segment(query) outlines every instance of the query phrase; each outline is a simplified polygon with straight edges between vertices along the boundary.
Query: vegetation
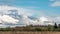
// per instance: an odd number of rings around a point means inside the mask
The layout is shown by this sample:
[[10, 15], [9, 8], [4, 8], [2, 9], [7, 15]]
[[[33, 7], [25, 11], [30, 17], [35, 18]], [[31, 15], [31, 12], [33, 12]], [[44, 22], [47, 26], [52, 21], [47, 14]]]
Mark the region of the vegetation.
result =
[[56, 23], [55, 22], [54, 28], [57, 29], [58, 28]]
[[11, 27], [4, 28], [0, 28], [0, 31], [60, 31], [60, 25], [59, 28], [55, 22], [55, 25], [53, 26], [50, 25], [46, 26], [32, 26], [32, 25], [24, 27], [20, 27], [10, 28]]

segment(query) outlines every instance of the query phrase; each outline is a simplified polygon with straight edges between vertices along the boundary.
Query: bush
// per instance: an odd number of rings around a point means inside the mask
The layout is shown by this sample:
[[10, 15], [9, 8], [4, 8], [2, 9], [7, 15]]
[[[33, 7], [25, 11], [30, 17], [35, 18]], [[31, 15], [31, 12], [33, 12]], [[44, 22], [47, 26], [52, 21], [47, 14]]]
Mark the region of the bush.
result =
[[35, 28], [35, 31], [41, 31], [41, 29], [39, 28]]
[[54, 28], [57, 29], [58, 28], [56, 23], [55, 22]]

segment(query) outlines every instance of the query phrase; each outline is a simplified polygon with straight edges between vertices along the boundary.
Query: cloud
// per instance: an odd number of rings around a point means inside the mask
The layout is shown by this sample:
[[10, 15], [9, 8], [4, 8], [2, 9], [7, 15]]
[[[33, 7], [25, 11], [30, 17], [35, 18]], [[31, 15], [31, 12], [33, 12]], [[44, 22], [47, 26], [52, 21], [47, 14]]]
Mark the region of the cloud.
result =
[[4, 22], [1, 23], [5, 22], [8, 23], [13, 23], [14, 24], [18, 22], [19, 20], [13, 18], [7, 15], [2, 15], [4, 16], [0, 16], [0, 20]]
[[58, 17], [55, 17], [54, 21], [57, 22], [58, 25], [60, 22], [60, 16], [56, 16]]
[[40, 17], [38, 24], [39, 23], [41, 25], [54, 25], [54, 23], [51, 18], [44, 16]]
[[11, 6], [5, 5], [1, 5], [0, 8], [0, 12], [1, 10], [4, 15], [4, 13], [7, 14], [13, 11], [17, 12], [18, 14], [29, 15], [33, 15], [29, 13], [31, 12], [28, 11], [32, 11], [31, 10], [20, 7]]
[[11, 6], [5, 5], [1, 5], [0, 8], [0, 10], [4, 10], [2, 11], [7, 10], [13, 10], [16, 9], [14, 10], [18, 9], [18, 8]]
[[51, 7], [52, 6], [55, 7], [60, 6], [60, 1], [52, 3]]
[[[33, 25], [48, 25], [49, 24], [53, 25], [55, 23], [53, 22], [56, 19], [58, 20], [57, 18], [54, 18], [54, 19], [45, 16], [45, 14], [44, 13], [45, 11], [34, 11], [34, 10], [26, 9], [26, 8], [16, 7], [16, 6], [6, 6], [6, 5], [5, 6], [4, 5], [3, 6], [0, 6], [0, 23], [4, 23], [5, 22], [5, 24], [4, 25], [8, 26], [8, 25], [12, 27], [19, 26], [21, 25], [25, 26], [25, 25], [31, 25], [32, 23]], [[39, 18], [36, 19], [35, 20], [28, 18], [30, 16], [30, 17], [35, 16], [34, 14], [36, 14], [39, 15]], [[9, 25], [9, 23], [14, 23], [12, 24], [13, 26]], [[47, 21], [48, 23], [46, 23]], [[16, 25], [19, 24], [19, 25]], [[14, 25], [14, 24], [16, 24]], [[41, 14], [41, 15], [40, 15]], [[43, 15], [42, 14], [43, 14]], [[13, 17], [14, 16], [14, 17]], [[3, 21], [3, 22], [2, 21]], [[7, 22], [7, 23], [6, 23]], [[17, 24], [16, 23], [17, 23]]]
[[51, 0], [54, 2], [50, 4], [52, 5], [51, 6], [55, 7], [60, 6], [60, 0]]
[[52, 2], [55, 1], [60, 1], [60, 0], [48, 0]]
[[3, 15], [1, 18], [1, 19], [3, 22], [12, 23], [16, 23], [20, 21], [18, 20], [13, 18], [7, 15]]
[[[4, 6], [4, 5], [0, 6], [0, 23], [3, 23], [3, 24], [5, 23], [5, 24], [12, 23], [12, 24], [16, 24], [16, 23], [18, 24], [23, 24], [24, 27], [24, 23], [25, 25], [27, 24], [28, 25], [30, 24], [29, 22], [30, 22], [30, 19], [28, 18], [28, 16], [31, 16], [33, 14], [29, 13], [30, 10], [27, 9], [21, 8], [20, 7], [18, 8], [19, 7], [7, 6], [6, 5]], [[18, 15], [20, 16], [21, 15], [22, 18], [19, 17], [17, 20]], [[15, 17], [12, 17], [12, 16], [15, 16]], [[17, 25], [14, 25], [17, 26]], [[12, 15], [12, 16], [11, 15]], [[16, 16], [15, 15], [16, 15]], [[17, 17], [16, 16], [17, 16]], [[16, 18], [16, 19], [15, 18]], [[17, 22], [18, 22], [18, 23]], [[19, 25], [18, 26], [19, 26]]]
[[46, 17], [40, 17], [40, 20], [43, 21], [48, 21], [48, 18]]

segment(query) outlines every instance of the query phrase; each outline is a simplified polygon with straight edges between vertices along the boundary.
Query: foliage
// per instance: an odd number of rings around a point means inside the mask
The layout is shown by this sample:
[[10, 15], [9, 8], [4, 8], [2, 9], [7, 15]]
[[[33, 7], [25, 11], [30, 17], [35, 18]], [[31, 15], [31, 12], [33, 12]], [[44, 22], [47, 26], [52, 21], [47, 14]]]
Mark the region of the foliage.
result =
[[35, 28], [35, 31], [41, 31], [41, 29], [39, 28]]
[[58, 28], [56, 23], [55, 22], [54, 28], [57, 29]]
[[49, 25], [47, 26], [42, 26], [36, 27], [32, 26], [34, 27], [30, 26], [25, 27], [13, 28], [8, 27], [6, 28], [0, 28], [0, 31], [60, 31], [60, 28], [58, 27], [57, 26], [56, 22], [54, 26]]

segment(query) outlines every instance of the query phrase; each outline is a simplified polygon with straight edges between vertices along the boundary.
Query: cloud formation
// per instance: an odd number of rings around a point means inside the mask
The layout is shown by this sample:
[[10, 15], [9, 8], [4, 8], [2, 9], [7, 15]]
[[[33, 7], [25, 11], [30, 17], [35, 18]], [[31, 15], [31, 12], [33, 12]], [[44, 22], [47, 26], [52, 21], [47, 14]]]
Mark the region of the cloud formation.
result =
[[54, 7], [60, 6], [60, 0], [50, 0], [54, 2], [50, 5]]
[[56, 6], [60, 6], [60, 1], [56, 2], [55, 1], [52, 5], [53, 7]]
[[[54, 21], [54, 19], [57, 19], [58, 20], [57, 18], [54, 18], [53, 20], [52, 19], [45, 16], [39, 17], [39, 18], [37, 18], [37, 19], [33, 20], [33, 17], [32, 16], [35, 16], [33, 15], [34, 14], [34, 12], [30, 13], [30, 11], [32, 11], [33, 10], [25, 9], [26, 8], [14, 7], [14, 6], [0, 6], [0, 10], [1, 12], [0, 12], [0, 23], [3, 23], [4, 25], [6, 25], [6, 26], [8, 25], [12, 27], [24, 25], [23, 26], [30, 25], [32, 24], [32, 25], [48, 25], [48, 24], [53, 25], [54, 23], [53, 21]], [[32, 17], [32, 19], [28, 17]], [[11, 25], [9, 25], [10, 23]], [[13, 26], [11, 26], [13, 24]], [[38, 12], [35, 12], [38, 13]], [[16, 25], [19, 24], [19, 25]], [[11, 23], [13, 23], [11, 24]], [[40, 14], [40, 13], [39, 14]], [[14, 17], [13, 16], [14, 16]], [[34, 17], [35, 18], [35, 17]], [[3, 21], [3, 22], [2, 21]], [[57, 21], [56, 21], [57, 22]], [[17, 23], [17, 24], [16, 24]], [[15, 24], [15, 25], [14, 24]]]
[[[29, 24], [29, 19], [28, 16], [31, 16], [32, 14], [29, 13], [27, 11], [30, 11], [26, 9], [23, 9], [24, 8], [12, 7], [12, 6], [0, 6], [0, 23], [3, 23], [3, 24], [6, 23], [7, 25], [8, 23], [12, 23], [12, 24], [25, 24], [25, 25], [27, 24], [28, 25]], [[18, 16], [20, 16], [21, 15], [21, 18], [20, 17], [18, 18]], [[18, 21], [19, 23], [17, 23]], [[14, 17], [13, 16], [14, 16]], [[16, 17], [17, 16], [17, 17]], [[15, 18], [16, 18], [16, 19]], [[18, 18], [18, 19], [17, 18]], [[16, 26], [16, 25], [15, 26]]]
[[13, 18], [7, 15], [2, 15], [4, 16], [0, 16], [1, 21], [8, 23], [13, 23], [14, 24], [18, 22], [19, 20]]

